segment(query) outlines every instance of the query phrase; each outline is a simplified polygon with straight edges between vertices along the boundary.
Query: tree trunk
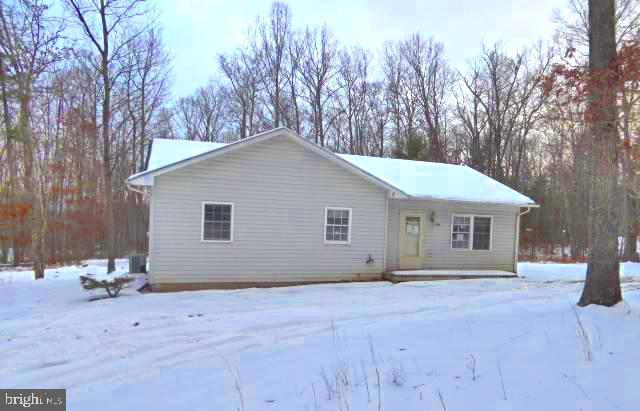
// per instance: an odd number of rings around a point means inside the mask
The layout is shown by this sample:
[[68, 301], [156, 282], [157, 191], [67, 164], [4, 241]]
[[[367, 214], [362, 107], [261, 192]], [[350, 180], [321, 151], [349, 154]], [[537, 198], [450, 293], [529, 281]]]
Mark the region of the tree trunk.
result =
[[146, 100], [146, 74], [142, 82], [141, 91], [140, 106], [141, 110], [141, 114], [140, 145], [139, 149], [140, 161], [140, 166], [139, 171], [143, 171], [145, 163], [145, 148], [147, 137], [147, 124], [149, 119], [147, 118], [146, 105], [147, 101]]
[[103, 172], [104, 184], [105, 206], [104, 222], [105, 244], [108, 259], [107, 268], [107, 273], [115, 272], [115, 229], [114, 224], [113, 201], [112, 176], [109, 129], [110, 117], [110, 85], [107, 83], [109, 80], [108, 74], [105, 79], [103, 109], [102, 115], [103, 127], [102, 133], [103, 141]]
[[623, 87], [622, 94], [622, 118], [623, 120], [622, 129], [624, 137], [623, 142], [623, 165], [622, 169], [624, 173], [622, 190], [623, 200], [623, 229], [625, 238], [622, 255], [622, 261], [631, 261], [636, 262], [640, 261], [637, 251], [636, 214], [635, 202], [632, 196], [631, 188], [633, 185], [635, 171], [633, 167], [632, 147], [630, 127], [632, 106], [631, 102], [625, 89]]
[[30, 128], [31, 106], [31, 93], [28, 85], [22, 84], [20, 88], [19, 98], [20, 102], [19, 127], [19, 133], [23, 146], [24, 176], [24, 187], [28, 200], [29, 208], [28, 223], [31, 236], [31, 256], [33, 263], [33, 268], [35, 275], [35, 279], [43, 279], [46, 261], [44, 254], [43, 239], [46, 228], [45, 222], [43, 218], [43, 212], [41, 203], [37, 193], [38, 189], [34, 172], [35, 143]]
[[[10, 206], [17, 207], [17, 191], [16, 187], [17, 179], [17, 154], [15, 148], [14, 136], [11, 129], [11, 122], [6, 85], [6, 77], [3, 63], [0, 58], [0, 84], [3, 109], [3, 119], [5, 127], [6, 141], [6, 147], [9, 172], [8, 184], [8, 202]], [[13, 252], [13, 265], [17, 267], [20, 262], [20, 254], [18, 251], [18, 237], [20, 233], [20, 219], [16, 217], [15, 221], [10, 222], [11, 247]]]
[[240, 125], [240, 138], [241, 140], [246, 138], [247, 136], [247, 110], [244, 104], [244, 102], [242, 106], [242, 111]]
[[[89, 132], [82, 137], [89, 139], [89, 163], [91, 166], [89, 171], [85, 191], [83, 189], [81, 202], [84, 215], [90, 215], [98, 219], [99, 216], [97, 211], [100, 168], [99, 165], [99, 143], [100, 137], [98, 133], [98, 102], [97, 99], [91, 103], [90, 122], [91, 126]], [[97, 235], [93, 230], [89, 230], [85, 237], [86, 241], [83, 256], [95, 256], [96, 252]]]
[[381, 159], [384, 155], [384, 125], [380, 125], [379, 128], [380, 145], [379, 148], [379, 157], [381, 157]]
[[[623, 261], [640, 262], [640, 259], [637, 248], [637, 233], [634, 224], [629, 224], [627, 231], [625, 235]], [[633, 207], [629, 206], [628, 214], [633, 214]], [[634, 201], [629, 199], [629, 202]]]
[[280, 89], [280, 83], [279, 79], [280, 71], [279, 67], [275, 69], [277, 70], [277, 77], [275, 83], [275, 95], [274, 99], [275, 99], [274, 103], [275, 113], [275, 121], [274, 128], [280, 127], [281, 120], [280, 101], [281, 90]]
[[300, 111], [297, 94], [295, 86], [295, 66], [292, 66], [291, 78], [290, 82], [291, 88], [291, 98], [294, 111], [295, 125], [295, 129], [296, 133], [301, 134], [300, 117]]
[[102, 3], [101, 14], [103, 33], [103, 50], [101, 54], [101, 65], [104, 94], [102, 110], [102, 129], [103, 151], [103, 170], [104, 186], [105, 206], [104, 223], [105, 245], [108, 260], [107, 265], [107, 273], [115, 272], [115, 226], [113, 206], [113, 188], [112, 183], [110, 126], [111, 112], [111, 84], [108, 61], [109, 51], [109, 33], [107, 29], [105, 9]]
[[615, 0], [589, 0], [589, 23], [590, 27], [589, 46], [589, 66], [594, 85], [590, 91], [588, 112], [590, 145], [590, 160], [589, 171], [591, 190], [589, 227], [590, 250], [584, 289], [578, 305], [583, 306], [593, 304], [612, 306], [622, 300], [619, 272], [619, 263], [617, 250], [618, 242], [618, 207], [617, 203], [618, 157], [617, 147], [618, 141], [616, 98], [615, 77], [618, 71], [615, 65], [616, 53], [615, 26]]

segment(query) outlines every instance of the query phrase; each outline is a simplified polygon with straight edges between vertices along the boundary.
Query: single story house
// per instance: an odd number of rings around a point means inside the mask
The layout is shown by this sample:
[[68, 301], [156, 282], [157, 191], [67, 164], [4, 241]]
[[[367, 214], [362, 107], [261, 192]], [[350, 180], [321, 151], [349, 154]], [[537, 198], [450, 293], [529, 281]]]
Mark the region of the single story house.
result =
[[497, 270], [516, 274], [520, 215], [536, 206], [531, 199], [466, 166], [333, 153], [303, 138], [289, 129], [279, 128], [229, 144], [158, 139], [151, 146], [146, 170], [129, 177], [129, 188], [150, 194], [149, 273], [152, 290], [160, 291], [213, 288], [234, 288], [381, 279], [386, 273], [428, 269], [454, 273], [464, 270]]

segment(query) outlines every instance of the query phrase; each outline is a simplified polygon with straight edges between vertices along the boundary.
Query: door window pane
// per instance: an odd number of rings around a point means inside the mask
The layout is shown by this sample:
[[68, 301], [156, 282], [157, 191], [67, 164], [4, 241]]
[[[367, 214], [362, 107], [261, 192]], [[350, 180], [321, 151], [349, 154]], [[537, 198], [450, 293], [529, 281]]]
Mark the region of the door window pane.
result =
[[405, 219], [405, 252], [405, 256], [414, 257], [420, 255], [420, 217], [411, 216], [407, 216]]

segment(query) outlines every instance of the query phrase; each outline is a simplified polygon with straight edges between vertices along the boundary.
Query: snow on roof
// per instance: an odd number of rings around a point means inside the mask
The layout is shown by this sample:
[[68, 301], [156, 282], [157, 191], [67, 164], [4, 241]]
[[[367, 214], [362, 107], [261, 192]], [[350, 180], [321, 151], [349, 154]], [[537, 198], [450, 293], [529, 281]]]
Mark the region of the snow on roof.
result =
[[[532, 205], [536, 203], [529, 198], [487, 176], [466, 166], [398, 159], [337, 154], [341, 158], [412, 197], [429, 199], [516, 205]], [[146, 173], [226, 146], [224, 143], [199, 142], [184, 140], [154, 139]]]
[[536, 204], [533, 200], [487, 176], [467, 166], [409, 160], [339, 154], [339, 156], [375, 176], [398, 188], [412, 197], [459, 201], [525, 205], [530, 204]]
[[150, 158], [145, 172], [153, 171], [171, 164], [220, 148], [227, 144], [221, 143], [206, 142], [185, 140], [165, 139], [157, 138], [153, 140]]

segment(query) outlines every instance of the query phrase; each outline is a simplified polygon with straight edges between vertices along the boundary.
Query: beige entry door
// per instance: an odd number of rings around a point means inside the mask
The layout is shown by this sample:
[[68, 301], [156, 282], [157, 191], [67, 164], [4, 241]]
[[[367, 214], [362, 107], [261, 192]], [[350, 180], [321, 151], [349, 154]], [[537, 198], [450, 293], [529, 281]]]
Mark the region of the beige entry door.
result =
[[400, 269], [423, 269], [423, 250], [425, 219], [424, 213], [413, 211], [400, 211]]

